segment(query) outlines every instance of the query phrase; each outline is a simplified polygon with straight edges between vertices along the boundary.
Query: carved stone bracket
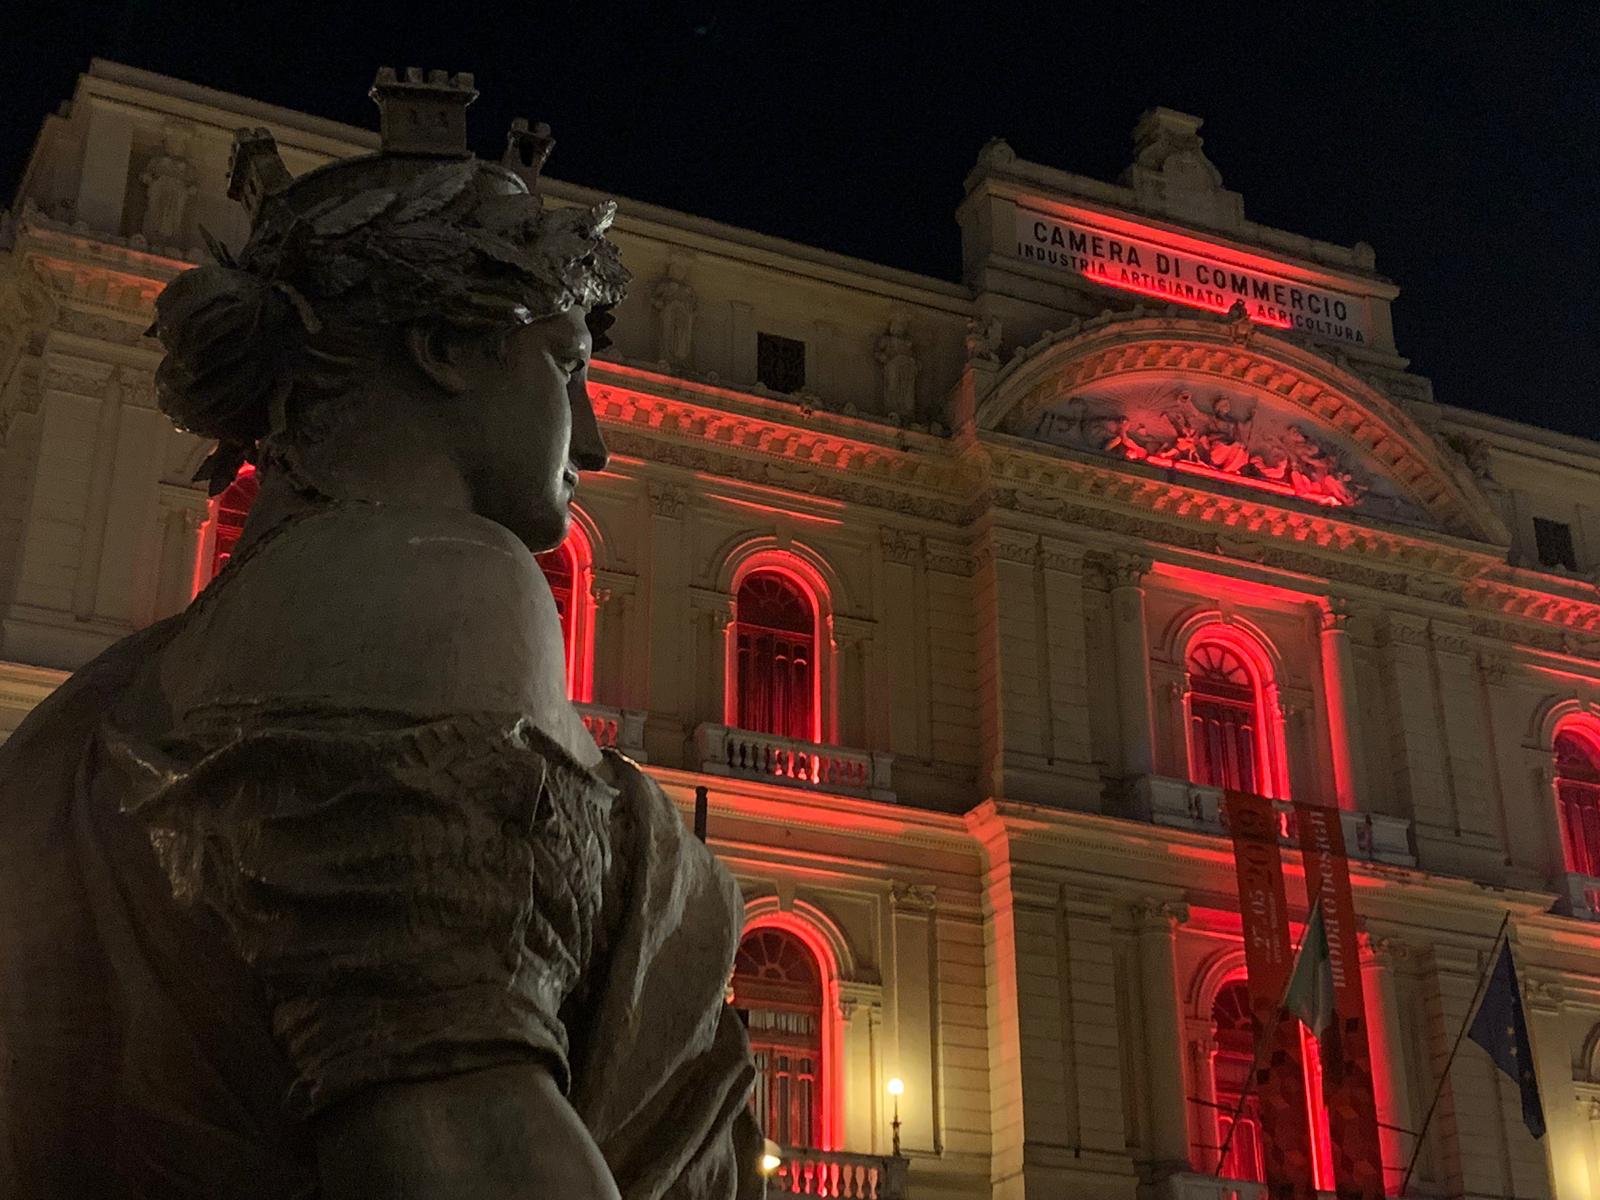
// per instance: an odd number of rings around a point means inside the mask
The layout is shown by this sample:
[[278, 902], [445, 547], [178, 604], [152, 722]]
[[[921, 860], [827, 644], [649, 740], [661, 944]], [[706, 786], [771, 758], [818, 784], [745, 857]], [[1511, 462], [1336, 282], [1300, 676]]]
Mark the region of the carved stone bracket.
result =
[[896, 881], [891, 883], [889, 896], [891, 905], [898, 908], [905, 907], [912, 907], [930, 910], [936, 908], [937, 889], [934, 885], [909, 884]]
[[884, 561], [905, 565], [913, 565], [923, 556], [921, 537], [911, 532], [885, 526], [880, 528], [880, 542]]

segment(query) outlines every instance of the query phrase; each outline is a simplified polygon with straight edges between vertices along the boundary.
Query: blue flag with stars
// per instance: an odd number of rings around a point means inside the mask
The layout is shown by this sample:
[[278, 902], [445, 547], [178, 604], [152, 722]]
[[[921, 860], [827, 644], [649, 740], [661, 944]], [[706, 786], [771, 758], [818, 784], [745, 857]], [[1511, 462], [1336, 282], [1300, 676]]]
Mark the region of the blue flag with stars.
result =
[[1524, 1123], [1536, 1140], [1544, 1135], [1546, 1126], [1537, 1084], [1529, 1035], [1509, 943], [1502, 946], [1476, 1016], [1468, 1032], [1470, 1039], [1486, 1050], [1495, 1064], [1519, 1085]]

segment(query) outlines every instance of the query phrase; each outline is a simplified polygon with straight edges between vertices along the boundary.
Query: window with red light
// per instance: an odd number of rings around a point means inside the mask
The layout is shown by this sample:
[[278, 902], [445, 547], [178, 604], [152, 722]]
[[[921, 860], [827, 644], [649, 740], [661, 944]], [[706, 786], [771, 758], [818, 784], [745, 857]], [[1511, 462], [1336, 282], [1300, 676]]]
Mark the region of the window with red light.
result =
[[[1261, 1183], [1265, 1178], [1265, 1149], [1257, 1089], [1248, 1085], [1254, 1063], [1255, 1021], [1250, 1008], [1247, 982], [1239, 979], [1220, 988], [1213, 1005], [1213, 1092], [1217, 1109], [1218, 1148], [1228, 1147], [1220, 1172], [1224, 1178]], [[1329, 1190], [1333, 1187], [1330, 1128], [1323, 1100], [1320, 1046], [1302, 1029], [1302, 1054], [1306, 1091], [1306, 1107], [1311, 1126], [1315, 1176], [1318, 1189]]]
[[259, 492], [259, 479], [254, 465], [245, 464], [233, 482], [211, 501], [212, 517], [214, 524], [210, 576], [214, 578], [223, 568], [231, 557], [245, 524], [249, 511]]
[[739, 729], [815, 741], [815, 642], [816, 614], [810, 598], [792, 579], [777, 570], [755, 570], [745, 577], [737, 592], [735, 629], [737, 720]]
[[1199, 641], [1190, 649], [1187, 665], [1189, 696], [1189, 742], [1192, 780], [1200, 784], [1248, 792], [1262, 792], [1264, 783], [1258, 763], [1260, 718], [1256, 680], [1241, 655], [1220, 642]]
[[1592, 740], [1582, 732], [1570, 729], [1558, 733], [1554, 741], [1556, 793], [1560, 811], [1567, 868], [1570, 872], [1600, 877], [1600, 741]]
[[735, 1007], [747, 1026], [757, 1077], [752, 1103], [758, 1121], [766, 1136], [785, 1147], [815, 1147], [821, 1143], [821, 1057], [822, 985], [819, 965], [809, 949], [793, 934], [775, 928], [758, 928], [746, 934], [737, 951], [732, 982]]
[[560, 546], [536, 556], [536, 560], [543, 571], [552, 592], [561, 626], [564, 647], [570, 659], [572, 647], [576, 573], [572, 550], [569, 542], [564, 541]]

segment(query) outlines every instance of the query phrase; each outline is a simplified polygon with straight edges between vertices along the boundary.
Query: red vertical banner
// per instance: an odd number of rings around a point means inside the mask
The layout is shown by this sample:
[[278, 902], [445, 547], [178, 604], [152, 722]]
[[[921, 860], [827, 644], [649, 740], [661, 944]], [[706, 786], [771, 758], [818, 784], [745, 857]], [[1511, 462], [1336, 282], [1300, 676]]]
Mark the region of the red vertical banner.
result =
[[1271, 799], [1251, 793], [1228, 791], [1225, 795], [1225, 813], [1234, 848], [1250, 999], [1260, 1043], [1256, 1058], [1256, 1081], [1265, 1147], [1265, 1180], [1271, 1200], [1313, 1200], [1317, 1192], [1298, 1021], [1284, 1012], [1283, 1003], [1293, 961], [1279, 841], [1279, 822]]
[[1294, 810], [1306, 877], [1307, 901], [1321, 900], [1335, 997], [1336, 1021], [1323, 1037], [1323, 1087], [1331, 1127], [1336, 1194], [1340, 1200], [1384, 1200], [1383, 1167], [1354, 905], [1339, 809], [1295, 801]]

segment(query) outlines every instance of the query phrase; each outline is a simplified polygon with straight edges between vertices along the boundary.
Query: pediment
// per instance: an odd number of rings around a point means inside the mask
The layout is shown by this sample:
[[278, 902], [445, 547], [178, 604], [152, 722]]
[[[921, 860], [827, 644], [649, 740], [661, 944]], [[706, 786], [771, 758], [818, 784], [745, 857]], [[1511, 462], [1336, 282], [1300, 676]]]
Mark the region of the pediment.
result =
[[1202, 320], [1141, 319], [1098, 328], [1043, 344], [1009, 365], [978, 413], [978, 425], [1048, 446], [1126, 464], [1130, 470], [1168, 472], [1185, 482], [1277, 497], [1284, 503], [1426, 528], [1499, 544], [1506, 533], [1494, 509], [1458, 461], [1404, 411], [1351, 371], [1312, 349], [1254, 331], [1240, 338], [1238, 327]]

